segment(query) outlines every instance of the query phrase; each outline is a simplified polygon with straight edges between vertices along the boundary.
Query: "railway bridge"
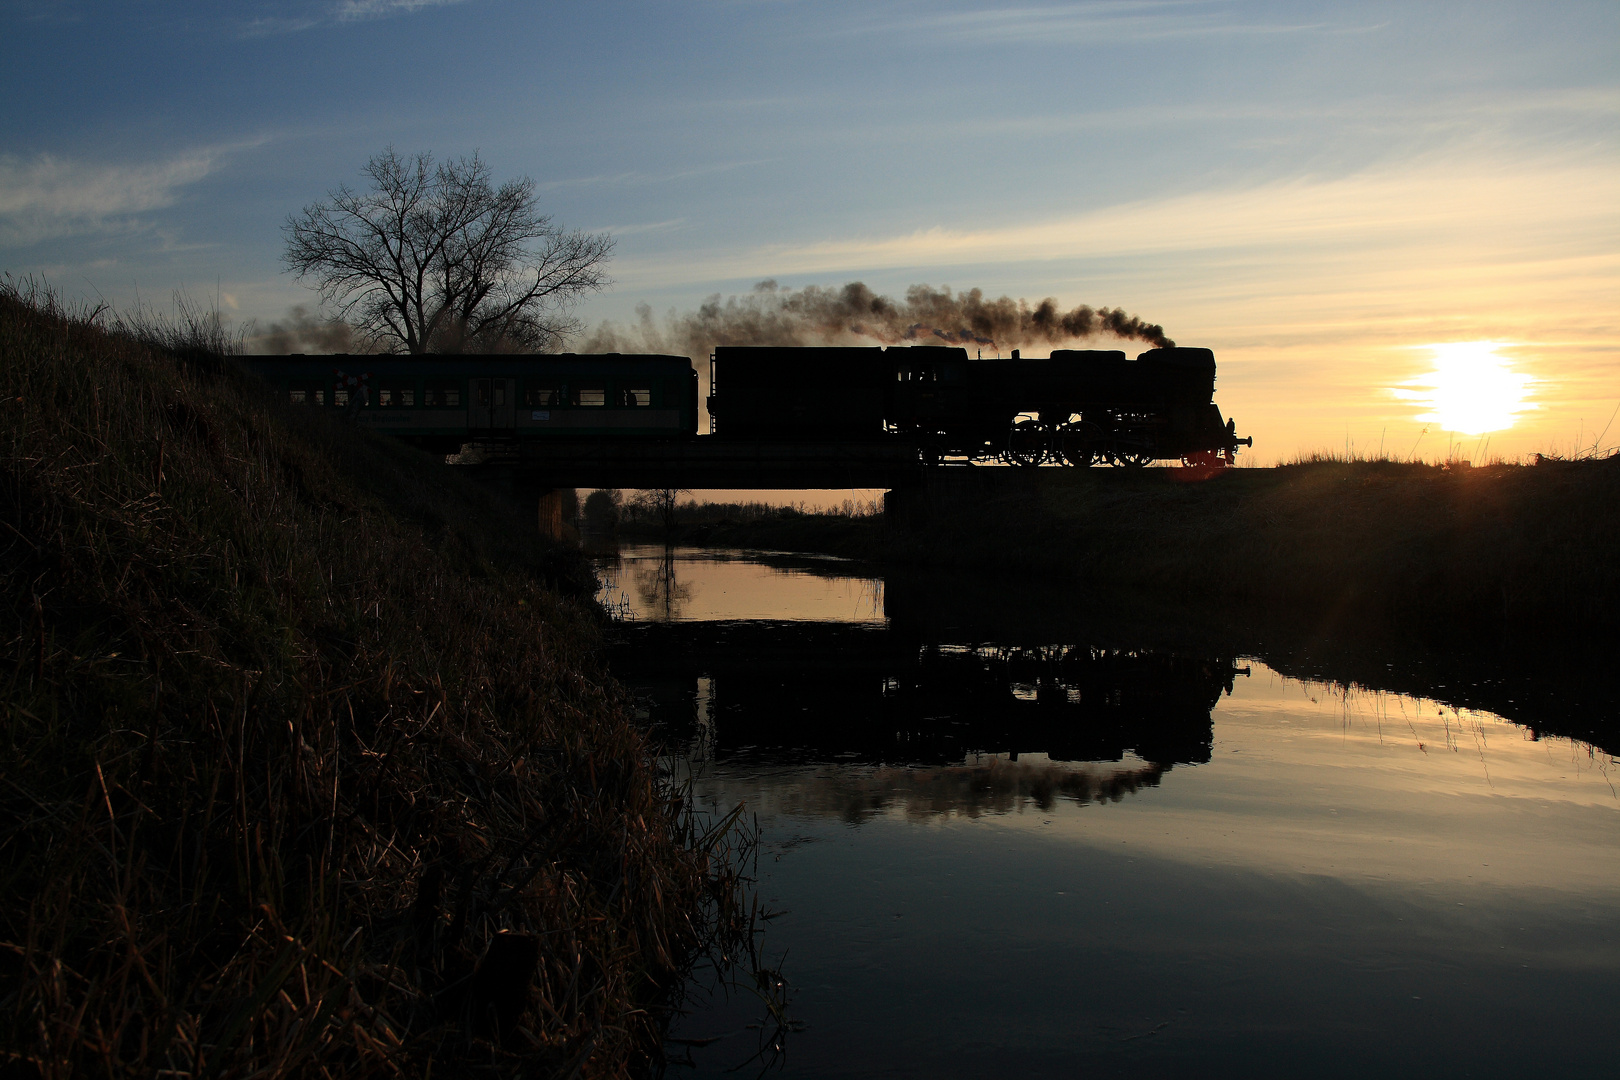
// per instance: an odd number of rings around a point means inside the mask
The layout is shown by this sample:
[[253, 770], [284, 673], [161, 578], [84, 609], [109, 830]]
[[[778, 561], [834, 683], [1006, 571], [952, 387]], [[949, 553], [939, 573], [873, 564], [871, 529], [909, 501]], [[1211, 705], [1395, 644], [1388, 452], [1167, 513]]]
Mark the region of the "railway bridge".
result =
[[848, 442], [811, 442], [743, 441], [702, 437], [686, 440], [623, 440], [588, 438], [526, 443], [471, 444], [450, 459], [475, 478], [537, 498], [540, 529], [555, 536], [563, 532], [562, 488], [632, 488], [816, 490], [884, 489], [884, 514], [893, 522], [919, 523], [927, 518], [932, 495], [948, 475], [986, 485], [1007, 482], [1022, 469], [930, 468], [921, 463], [915, 448], [898, 441]]
[[742, 441], [702, 437], [682, 440], [618, 440], [599, 438], [535, 441], [513, 445], [471, 445], [471, 452], [459, 455], [468, 469], [504, 479], [521, 489], [536, 491], [570, 487], [721, 489], [794, 489], [901, 488], [921, 484], [924, 472], [915, 448], [898, 442], [808, 442]]

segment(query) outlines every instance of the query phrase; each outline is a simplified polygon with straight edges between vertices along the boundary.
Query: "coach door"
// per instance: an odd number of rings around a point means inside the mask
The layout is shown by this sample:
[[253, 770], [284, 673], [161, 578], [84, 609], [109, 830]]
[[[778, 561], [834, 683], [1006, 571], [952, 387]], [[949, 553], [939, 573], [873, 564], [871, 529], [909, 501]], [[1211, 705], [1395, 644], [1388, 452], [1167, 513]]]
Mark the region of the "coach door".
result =
[[469, 405], [469, 427], [474, 430], [495, 431], [509, 431], [515, 427], [515, 402], [516, 380], [508, 378], [476, 378], [470, 380], [471, 398]]

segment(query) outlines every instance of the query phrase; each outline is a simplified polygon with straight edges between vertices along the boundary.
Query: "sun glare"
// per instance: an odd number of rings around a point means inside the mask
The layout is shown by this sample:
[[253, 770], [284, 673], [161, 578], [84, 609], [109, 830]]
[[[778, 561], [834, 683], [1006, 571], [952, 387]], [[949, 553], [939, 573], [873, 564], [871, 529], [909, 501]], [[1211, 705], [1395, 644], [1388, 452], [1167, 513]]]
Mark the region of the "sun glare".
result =
[[1528, 399], [1534, 378], [1514, 370], [1509, 361], [1496, 353], [1503, 343], [1484, 341], [1423, 345], [1434, 352], [1433, 369], [1392, 390], [1395, 395], [1426, 410], [1417, 417], [1420, 422], [1436, 424], [1444, 430], [1469, 435], [1481, 435], [1511, 428], [1522, 413], [1536, 407]]

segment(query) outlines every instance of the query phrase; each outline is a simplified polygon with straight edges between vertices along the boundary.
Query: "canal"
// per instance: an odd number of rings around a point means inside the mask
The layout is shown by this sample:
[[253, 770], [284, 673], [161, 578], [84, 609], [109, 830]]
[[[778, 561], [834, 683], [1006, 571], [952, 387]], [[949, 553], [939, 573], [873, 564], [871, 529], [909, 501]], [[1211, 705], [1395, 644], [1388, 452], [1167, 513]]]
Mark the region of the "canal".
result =
[[1030, 584], [1021, 595], [946, 581], [887, 581], [853, 564], [792, 554], [628, 547], [600, 564], [604, 602], [620, 616], [612, 659], [706, 814], [722, 817], [740, 803], [760, 831], [755, 860], [764, 979], [717, 986], [699, 978], [670, 1044], [671, 1076], [779, 1074], [802, 1077], [1167, 1075], [1616, 1076], [1613, 1004], [1620, 999], [1620, 796], [1613, 744], [1549, 732], [1546, 717], [1572, 716], [1573, 731], [1611, 723], [1611, 701], [1537, 700], [1533, 723], [1514, 711], [1536, 692], [1440, 668], [1379, 678], [1317, 675], [1333, 663], [1254, 655], [1212, 636], [1117, 634], [1087, 600]]

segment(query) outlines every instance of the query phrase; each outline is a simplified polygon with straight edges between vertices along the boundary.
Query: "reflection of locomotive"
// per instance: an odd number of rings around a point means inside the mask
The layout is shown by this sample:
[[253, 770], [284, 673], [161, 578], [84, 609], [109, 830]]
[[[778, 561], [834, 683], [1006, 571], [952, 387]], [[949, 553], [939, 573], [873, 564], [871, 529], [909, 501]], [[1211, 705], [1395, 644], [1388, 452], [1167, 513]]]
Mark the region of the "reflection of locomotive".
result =
[[753, 623], [637, 624], [622, 626], [614, 670], [649, 696], [650, 715], [676, 737], [693, 719], [693, 690], [700, 677], [708, 679], [707, 704], [717, 755], [745, 751], [783, 760], [846, 756], [874, 762], [950, 762], [969, 752], [1044, 753], [1056, 761], [1119, 761], [1127, 751], [1162, 765], [1209, 762], [1213, 735], [1211, 712], [1223, 692], [1230, 692], [1235, 669], [1230, 657], [1204, 657], [1066, 645], [952, 645], [924, 643], [892, 628], [838, 624]]
[[965, 348], [923, 346], [880, 348], [717, 348], [712, 359], [709, 409], [715, 435], [732, 440], [860, 442], [899, 438], [915, 443], [925, 461], [1001, 459], [1026, 466], [1046, 463], [1143, 465], [1154, 459], [1181, 459], [1190, 464], [1229, 464], [1239, 445], [1252, 445], [1252, 439], [1239, 439], [1214, 402], [1215, 361], [1210, 349], [1154, 348], [1129, 361], [1123, 352], [1058, 350], [1047, 359], [971, 360]]

